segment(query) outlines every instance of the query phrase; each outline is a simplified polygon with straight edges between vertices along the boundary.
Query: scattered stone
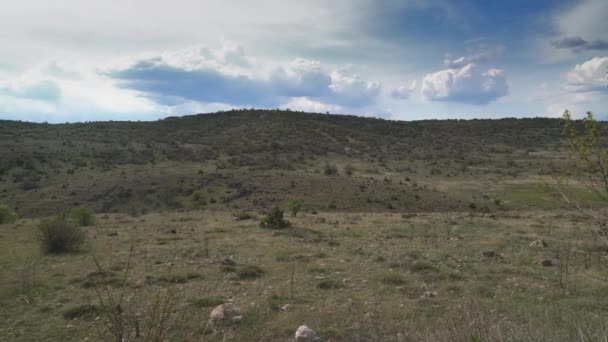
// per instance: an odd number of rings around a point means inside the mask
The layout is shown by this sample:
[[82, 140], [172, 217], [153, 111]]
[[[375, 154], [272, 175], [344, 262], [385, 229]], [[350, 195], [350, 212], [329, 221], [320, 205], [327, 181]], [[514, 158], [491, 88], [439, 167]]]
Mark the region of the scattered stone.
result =
[[[222, 304], [214, 308], [211, 312], [209, 318], [209, 323], [212, 325], [220, 325], [220, 324], [233, 322], [234, 323], [242, 321], [242, 316], [238, 315], [236, 311], [230, 306], [226, 304]], [[237, 319], [237, 317], [241, 317]]]
[[282, 311], [285, 312], [290, 310], [292, 306], [291, 304], [286, 304], [280, 307], [281, 312]]
[[318, 339], [315, 332], [311, 329], [305, 325], [301, 325], [297, 330], [295, 334], [295, 341], [298, 342], [310, 342], [317, 341]]
[[242, 322], [243, 320], [243, 316], [241, 315], [237, 315], [239, 316], [235, 316], [232, 318], [232, 322], [236, 324], [238, 324]]
[[529, 246], [529, 247], [534, 248], [547, 248], [548, 246], [548, 244], [543, 240], [534, 240]]

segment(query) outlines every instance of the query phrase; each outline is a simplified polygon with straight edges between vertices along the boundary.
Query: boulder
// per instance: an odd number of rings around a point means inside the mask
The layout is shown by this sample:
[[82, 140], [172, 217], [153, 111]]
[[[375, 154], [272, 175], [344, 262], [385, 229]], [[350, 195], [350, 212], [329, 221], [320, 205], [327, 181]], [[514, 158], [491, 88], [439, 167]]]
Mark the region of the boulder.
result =
[[216, 325], [233, 322], [240, 322], [243, 318], [237, 314], [236, 310], [227, 304], [223, 304], [214, 308], [211, 312], [209, 318], [209, 323], [212, 325]]
[[315, 332], [311, 329], [305, 325], [301, 325], [297, 330], [295, 334], [295, 341], [298, 342], [310, 342], [317, 341], [318, 339]]
[[534, 240], [529, 246], [529, 247], [534, 248], [547, 248], [548, 246], [548, 244], [543, 240]]

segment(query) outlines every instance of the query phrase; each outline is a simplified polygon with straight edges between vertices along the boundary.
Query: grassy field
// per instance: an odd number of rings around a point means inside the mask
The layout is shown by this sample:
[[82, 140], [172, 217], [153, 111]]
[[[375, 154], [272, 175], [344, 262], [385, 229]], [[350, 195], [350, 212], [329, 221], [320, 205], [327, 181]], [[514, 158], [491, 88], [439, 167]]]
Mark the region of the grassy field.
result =
[[[52, 256], [42, 255], [36, 240], [35, 219], [0, 226], [1, 311], [0, 340], [109, 340], [98, 311], [82, 309], [100, 303], [93, 284], [106, 284], [114, 293], [119, 293], [132, 246], [134, 250], [126, 284], [124, 310], [129, 315], [147, 317], [159, 292], [172, 290], [170, 326], [167, 335], [172, 340], [288, 341], [301, 323], [310, 326], [326, 341], [364, 341], [471, 340], [475, 335], [485, 341], [489, 333], [499, 340], [531, 340], [572, 341], [586, 335], [589, 342], [606, 337], [605, 313], [608, 306], [608, 285], [587, 275], [606, 275], [606, 249], [594, 242], [588, 223], [573, 215], [557, 211], [502, 212], [490, 215], [467, 214], [458, 212], [405, 214], [385, 213], [323, 212], [290, 218], [293, 228], [277, 231], [258, 228], [257, 218], [236, 222], [228, 211], [160, 212], [136, 217], [119, 214], [103, 215], [95, 226], [85, 228], [89, 239], [85, 250], [79, 254]], [[210, 309], [221, 303], [230, 303], [244, 316], [241, 323], [217, 328], [206, 327]], [[529, 247], [530, 243], [541, 238], [549, 247]], [[106, 273], [101, 277], [93, 259], [97, 258]], [[546, 267], [540, 263], [550, 259], [554, 265]], [[235, 266], [226, 265], [226, 258], [235, 261]], [[293, 304], [285, 311], [280, 310], [284, 304]]]
[[[607, 341], [608, 249], [599, 241], [592, 222], [565, 207], [551, 182], [551, 175], [562, 175], [570, 183], [563, 191], [590, 210], [606, 209], [606, 204], [576, 180], [581, 174], [571, 161], [557, 119], [454, 120], [408, 122], [293, 112], [248, 110], [173, 118], [152, 122], [105, 122], [55, 125], [0, 121], [0, 211], [16, 211], [17, 221], [0, 225], [0, 341], [79, 341], [116, 340], [111, 328], [120, 325], [131, 338], [139, 329], [142, 341], [156, 340], [146, 333], [173, 341], [291, 341], [300, 324], [314, 329], [323, 341]], [[95, 210], [97, 223], [83, 228], [86, 243], [77, 253], [45, 254], [39, 244], [41, 222], [77, 206]], [[303, 206], [298, 217], [287, 217], [292, 227], [282, 230], [260, 229], [260, 221], [274, 205], [287, 209], [287, 201], [297, 199]], [[234, 309], [240, 317], [230, 324], [208, 324], [211, 311], [221, 303]]]

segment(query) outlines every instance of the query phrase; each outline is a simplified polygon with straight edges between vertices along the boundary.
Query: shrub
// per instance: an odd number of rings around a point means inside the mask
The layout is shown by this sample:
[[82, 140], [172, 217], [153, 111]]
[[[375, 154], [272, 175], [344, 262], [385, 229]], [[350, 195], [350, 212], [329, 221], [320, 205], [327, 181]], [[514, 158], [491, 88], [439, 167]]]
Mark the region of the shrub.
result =
[[400, 285], [405, 284], [405, 279], [404, 281], [403, 277], [398, 274], [388, 274], [382, 278], [382, 283], [386, 284], [387, 285]]
[[100, 306], [93, 304], [86, 304], [84, 305], [76, 306], [65, 310], [62, 314], [63, 318], [70, 320], [81, 319], [93, 320], [97, 318], [102, 313], [102, 309]]
[[344, 166], [344, 171], [346, 175], [351, 176], [352, 176], [356, 169], [351, 165], [350, 164], [346, 164], [348, 165]]
[[40, 223], [38, 227], [41, 233], [40, 238], [41, 247], [46, 253], [57, 254], [77, 251], [85, 241], [85, 234], [79, 227], [64, 216], [60, 216], [50, 220], [45, 220]]
[[343, 283], [340, 281], [331, 279], [327, 279], [320, 282], [317, 286], [318, 288], [323, 289], [340, 289], [344, 287]]
[[284, 229], [290, 227], [290, 222], [285, 220], [283, 211], [276, 205], [260, 222], [260, 227], [270, 229]]
[[79, 226], [89, 226], [93, 225], [96, 221], [95, 212], [89, 208], [83, 207], [76, 207], [71, 210], [69, 214], [70, 218]]
[[330, 176], [338, 175], [338, 168], [334, 165], [329, 164], [325, 164], [324, 169], [324, 174]]
[[298, 212], [300, 212], [300, 211], [302, 207], [302, 201], [297, 199], [292, 199], [288, 201], [287, 205], [288, 209], [293, 217], [297, 216]]
[[237, 274], [240, 279], [249, 279], [258, 278], [262, 276], [265, 273], [264, 270], [257, 266], [253, 265], [247, 265], [237, 270]]
[[12, 209], [5, 205], [0, 205], [0, 224], [10, 223], [14, 223], [16, 220], [16, 214]]

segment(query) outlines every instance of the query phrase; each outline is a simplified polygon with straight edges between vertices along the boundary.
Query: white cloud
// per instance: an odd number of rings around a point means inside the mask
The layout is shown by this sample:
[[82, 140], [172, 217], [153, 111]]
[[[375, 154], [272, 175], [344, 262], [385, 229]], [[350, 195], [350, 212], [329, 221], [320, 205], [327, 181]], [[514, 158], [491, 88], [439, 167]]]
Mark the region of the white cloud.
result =
[[341, 99], [340, 102], [345, 102], [353, 104], [367, 104], [379, 95], [381, 87], [380, 83], [364, 80], [358, 75], [348, 68], [331, 71], [331, 84], [329, 87], [333, 93], [338, 95]]
[[565, 77], [568, 85], [571, 90], [582, 92], [587, 91], [591, 91], [603, 89], [608, 89], [608, 80], [607, 76], [608, 68], [608, 57], [596, 57], [575, 66], [574, 69], [568, 72]]
[[432, 101], [450, 101], [477, 104], [486, 104], [508, 94], [508, 88], [503, 70], [497, 69], [491, 69], [481, 72], [474, 62], [458, 69], [448, 69], [429, 74], [425, 76], [422, 82], [422, 91], [423, 96]]
[[312, 100], [306, 97], [293, 97], [286, 103], [280, 106], [282, 108], [288, 108], [292, 110], [304, 111], [306, 112], [323, 113], [327, 112], [334, 113], [343, 113], [345, 109], [340, 106], [328, 104], [317, 101]]
[[417, 84], [416, 80], [415, 80], [411, 82], [409, 86], [402, 85], [395, 88], [390, 92], [389, 96], [396, 99], [400, 99], [402, 100], [407, 99], [415, 92], [417, 88]]

